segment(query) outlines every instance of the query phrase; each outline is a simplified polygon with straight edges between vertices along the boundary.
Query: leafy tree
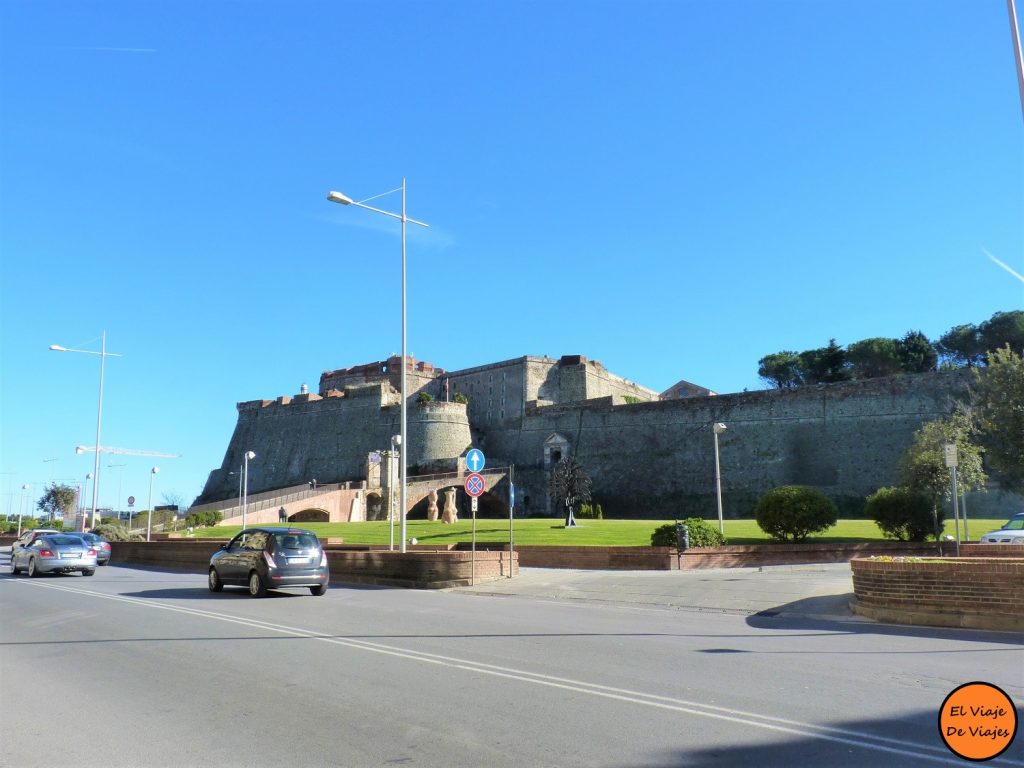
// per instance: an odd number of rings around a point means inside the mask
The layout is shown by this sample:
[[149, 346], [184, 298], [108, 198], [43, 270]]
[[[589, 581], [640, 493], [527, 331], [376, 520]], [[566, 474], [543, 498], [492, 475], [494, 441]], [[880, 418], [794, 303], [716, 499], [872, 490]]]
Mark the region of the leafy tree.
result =
[[759, 360], [758, 376], [776, 388], [793, 388], [802, 385], [804, 380], [803, 368], [800, 356], [796, 352], [788, 351], [784, 351], [765, 356]]
[[845, 352], [832, 338], [827, 347], [801, 352], [799, 356], [805, 376], [804, 383], [831, 383], [849, 380], [851, 376]]
[[764, 494], [758, 502], [755, 509], [755, 518], [759, 527], [774, 539], [781, 541], [800, 541], [806, 538], [809, 534], [823, 531], [834, 525], [838, 519], [838, 511], [834, 502], [821, 492], [810, 487], [793, 485], [776, 487]]
[[849, 345], [846, 354], [846, 358], [850, 366], [852, 377], [856, 379], [868, 379], [894, 375], [903, 372], [903, 364], [900, 353], [900, 344], [896, 339], [877, 337], [856, 342]]
[[1024, 358], [1007, 347], [989, 353], [987, 358], [988, 366], [982, 371], [975, 371], [976, 387], [973, 394], [984, 445], [991, 465], [998, 471], [1002, 485], [1009, 489], [1024, 493]]
[[549, 481], [549, 491], [552, 501], [557, 505], [564, 505], [566, 510], [566, 527], [571, 527], [575, 525], [574, 508], [578, 503], [585, 503], [591, 501], [591, 479], [581, 463], [575, 457], [569, 456], [560, 460], [553, 469]]
[[468, 404], [469, 401], [467, 396], [460, 392], [459, 392], [454, 395], [453, 400], [454, 402], [464, 404]]
[[1009, 312], [996, 312], [989, 320], [984, 322], [979, 326], [978, 333], [981, 349], [988, 353], [1007, 346], [1019, 354], [1024, 354], [1024, 311], [1011, 311]]
[[964, 324], [955, 327], [942, 336], [936, 343], [936, 350], [943, 361], [957, 367], [977, 367], [982, 361], [985, 350], [981, 342], [978, 327], [972, 324]]
[[937, 370], [938, 355], [934, 347], [924, 334], [919, 331], [909, 331], [899, 343], [899, 354], [905, 373], [922, 373]]
[[419, 403], [425, 403], [432, 402], [434, 398], [427, 391], [422, 391], [418, 394], [417, 399]]
[[944, 500], [951, 500], [951, 473], [945, 464], [944, 446], [951, 443], [956, 445], [958, 457], [958, 490], [962, 493], [985, 488], [987, 478], [982, 468], [981, 449], [972, 439], [975, 434], [975, 426], [969, 412], [959, 408], [951, 417], [926, 422], [914, 435], [914, 441], [903, 457], [901, 468], [903, 485], [926, 496], [932, 503], [934, 520], [940, 520], [939, 509]]
[[901, 541], [923, 541], [937, 530], [937, 523], [942, 521], [935, 517], [932, 501], [928, 496], [905, 487], [878, 488], [866, 501], [865, 512], [875, 522], [886, 537]]
[[70, 515], [74, 508], [78, 498], [76, 489], [68, 485], [51, 483], [37, 503], [37, 507], [49, 521], [53, 521], [58, 515], [62, 518]]

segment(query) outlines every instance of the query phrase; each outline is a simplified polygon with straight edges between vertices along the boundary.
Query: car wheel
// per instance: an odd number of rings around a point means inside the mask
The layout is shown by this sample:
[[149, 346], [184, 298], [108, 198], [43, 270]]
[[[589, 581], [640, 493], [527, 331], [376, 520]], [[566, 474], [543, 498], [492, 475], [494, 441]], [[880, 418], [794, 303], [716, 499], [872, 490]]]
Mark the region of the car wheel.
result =
[[35, 557], [29, 559], [27, 570], [28, 576], [32, 578], [39, 576], [39, 572], [37, 571], [35, 561]]
[[12, 575], [18, 575], [20, 572], [20, 570], [16, 564], [15, 556], [12, 554], [11, 559], [11, 571]]
[[266, 594], [266, 587], [261, 576], [256, 570], [250, 573], [249, 582], [249, 592], [252, 597], [264, 597]]
[[322, 585], [311, 586], [310, 591], [313, 596], [321, 596], [325, 594], [327, 590], [327, 584], [320, 584]]
[[221, 592], [223, 588], [223, 585], [215, 569], [214, 568], [210, 568], [208, 576], [208, 587], [211, 592]]
[[84, 577], [85, 576], [93, 576], [95, 573], [95, 569], [84, 569], [82, 572]]

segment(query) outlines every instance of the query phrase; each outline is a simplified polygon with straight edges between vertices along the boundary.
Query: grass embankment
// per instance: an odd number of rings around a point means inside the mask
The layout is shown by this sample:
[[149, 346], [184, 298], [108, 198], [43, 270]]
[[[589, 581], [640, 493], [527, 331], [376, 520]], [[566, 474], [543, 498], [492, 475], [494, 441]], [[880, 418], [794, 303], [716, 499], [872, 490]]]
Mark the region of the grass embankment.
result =
[[[652, 531], [671, 520], [581, 520], [575, 528], [565, 529], [561, 519], [532, 519], [515, 520], [514, 527], [514, 541], [516, 545], [649, 546]], [[375, 521], [351, 523], [297, 523], [296, 526], [313, 530], [320, 538], [339, 537], [347, 544], [389, 544], [389, 523]], [[419, 544], [449, 544], [472, 541], [472, 521], [463, 519], [453, 525], [422, 520], [407, 521], [407, 537], [416, 538]], [[872, 520], [841, 520], [822, 535], [811, 536], [806, 540], [811, 543], [866, 542], [885, 540], [880, 531]], [[723, 523], [728, 544], [762, 544], [770, 541], [753, 520], [727, 520]], [[509, 520], [477, 519], [477, 542], [507, 542], [509, 537]], [[977, 541], [983, 533], [999, 528], [1004, 521], [1000, 519], [971, 519], [968, 524], [972, 541]], [[196, 529], [196, 538], [229, 538], [239, 531], [239, 526]], [[946, 521], [945, 534], [955, 535], [953, 521]], [[397, 522], [393, 528], [396, 543], [401, 539]], [[718, 521], [707, 521], [716, 526]]]

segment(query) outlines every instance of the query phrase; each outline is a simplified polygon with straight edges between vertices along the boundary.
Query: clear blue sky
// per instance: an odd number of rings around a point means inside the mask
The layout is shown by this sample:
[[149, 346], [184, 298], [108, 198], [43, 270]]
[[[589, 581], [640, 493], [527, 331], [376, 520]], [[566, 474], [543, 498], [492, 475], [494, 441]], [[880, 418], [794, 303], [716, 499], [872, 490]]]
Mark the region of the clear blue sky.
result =
[[[998, 311], [1024, 308], [1024, 284], [985, 253], [1024, 275], [1024, 133], [1005, 0], [558, 2], [183, 2], [0, 0], [0, 419], [0, 512], [17, 511], [23, 483], [31, 484], [27, 507], [49, 480], [81, 481], [93, 459], [72, 449], [95, 441], [99, 357], [47, 351], [50, 344], [97, 350], [103, 329], [117, 358], [107, 359], [102, 444], [182, 454], [180, 459], [104, 456], [99, 504], [148, 506], [149, 467], [159, 465], [154, 501], [171, 492], [191, 501], [220, 462], [236, 420], [235, 402], [315, 389], [321, 371], [378, 360], [400, 350], [400, 225], [383, 216], [326, 202], [332, 188], [362, 200], [408, 182], [408, 214], [433, 226], [408, 231], [409, 352], [448, 370], [530, 355], [583, 354], [656, 391], [684, 378], [723, 393], [762, 388], [757, 361], [766, 354], [920, 330], [933, 340], [957, 324], [982, 322]], [[396, 211], [401, 199], [394, 194], [373, 203]]]

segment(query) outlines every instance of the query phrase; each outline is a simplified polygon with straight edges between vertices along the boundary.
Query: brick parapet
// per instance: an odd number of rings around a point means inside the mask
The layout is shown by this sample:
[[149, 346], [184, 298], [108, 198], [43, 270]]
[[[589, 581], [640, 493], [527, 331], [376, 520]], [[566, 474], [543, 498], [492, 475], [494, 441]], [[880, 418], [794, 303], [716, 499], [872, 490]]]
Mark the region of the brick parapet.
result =
[[886, 560], [854, 559], [851, 563], [855, 596], [854, 611], [871, 618], [902, 623], [997, 629], [1024, 629], [1024, 601], [1019, 597], [1024, 591], [1024, 557], [1006, 558], [994, 554], [986, 557]]
[[[517, 554], [499, 550], [470, 552], [449, 550], [443, 548], [408, 551], [404, 553], [378, 548], [329, 545], [324, 546], [330, 566], [332, 581], [389, 585], [419, 588], [441, 588], [469, 584], [471, 580], [483, 581], [506, 577], [518, 573]], [[207, 570], [210, 558], [226, 540], [216, 539], [188, 540], [173, 539], [165, 541], [137, 542], [113, 542], [111, 562], [202, 573]]]

